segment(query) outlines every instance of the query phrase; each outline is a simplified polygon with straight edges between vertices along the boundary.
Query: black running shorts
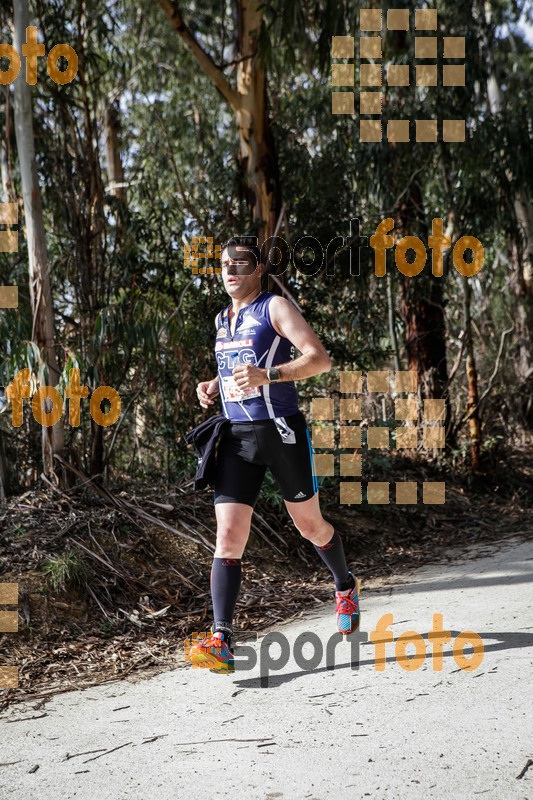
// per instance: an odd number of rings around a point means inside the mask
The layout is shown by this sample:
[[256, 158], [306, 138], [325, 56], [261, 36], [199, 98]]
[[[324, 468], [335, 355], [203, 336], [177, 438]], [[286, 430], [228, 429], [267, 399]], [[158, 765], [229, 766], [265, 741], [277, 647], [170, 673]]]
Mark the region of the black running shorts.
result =
[[254, 507], [268, 466], [281, 488], [284, 499], [290, 502], [302, 502], [311, 498], [318, 491], [318, 483], [314, 466], [313, 452], [306, 420], [301, 411], [284, 418], [287, 425], [294, 433], [294, 443], [286, 443], [273, 419], [245, 422], [232, 422], [223, 431], [218, 448], [214, 503], [243, 503]]

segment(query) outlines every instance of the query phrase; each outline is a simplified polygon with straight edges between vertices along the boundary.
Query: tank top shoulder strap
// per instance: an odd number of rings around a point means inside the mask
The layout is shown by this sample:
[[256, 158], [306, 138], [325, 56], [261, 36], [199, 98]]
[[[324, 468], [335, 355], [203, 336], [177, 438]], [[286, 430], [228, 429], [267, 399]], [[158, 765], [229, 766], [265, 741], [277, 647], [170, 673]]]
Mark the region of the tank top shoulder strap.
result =
[[271, 292], [263, 292], [258, 298], [258, 302], [256, 307], [259, 314], [266, 319], [269, 327], [274, 330], [271, 322], [269, 306], [271, 301], [275, 294]]

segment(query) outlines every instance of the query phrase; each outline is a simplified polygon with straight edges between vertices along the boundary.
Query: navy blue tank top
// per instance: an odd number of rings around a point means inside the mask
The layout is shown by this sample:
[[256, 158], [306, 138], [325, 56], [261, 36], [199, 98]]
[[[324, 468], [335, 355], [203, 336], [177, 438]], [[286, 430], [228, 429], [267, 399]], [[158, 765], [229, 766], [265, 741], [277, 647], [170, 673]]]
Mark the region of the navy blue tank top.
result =
[[267, 384], [242, 392], [236, 385], [232, 374], [233, 366], [239, 362], [254, 364], [262, 368], [274, 367], [294, 359], [294, 345], [286, 338], [279, 335], [270, 322], [269, 305], [275, 294], [267, 291], [261, 293], [238, 313], [233, 337], [231, 336], [228, 315], [231, 304], [216, 316], [216, 325], [217, 329], [215, 351], [218, 367], [220, 393], [224, 415], [232, 421], [242, 422], [289, 416], [298, 412], [298, 401], [297, 392], [293, 381]]

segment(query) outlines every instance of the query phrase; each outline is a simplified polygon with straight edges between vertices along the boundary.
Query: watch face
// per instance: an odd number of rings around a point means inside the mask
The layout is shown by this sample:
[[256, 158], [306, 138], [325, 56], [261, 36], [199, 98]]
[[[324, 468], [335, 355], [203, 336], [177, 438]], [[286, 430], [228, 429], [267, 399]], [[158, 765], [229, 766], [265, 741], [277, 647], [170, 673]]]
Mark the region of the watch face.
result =
[[279, 380], [279, 370], [275, 368], [270, 368], [268, 371], [268, 378], [270, 382], [274, 382]]

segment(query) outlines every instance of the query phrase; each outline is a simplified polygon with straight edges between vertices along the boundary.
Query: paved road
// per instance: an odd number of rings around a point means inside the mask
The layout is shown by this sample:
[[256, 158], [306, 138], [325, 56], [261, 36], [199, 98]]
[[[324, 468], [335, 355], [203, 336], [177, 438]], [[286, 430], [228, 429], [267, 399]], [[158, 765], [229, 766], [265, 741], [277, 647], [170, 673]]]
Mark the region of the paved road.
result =
[[[267, 638], [252, 645], [259, 659], [255, 668], [224, 677], [186, 665], [180, 653], [181, 667], [149, 679], [106, 685], [54, 697], [38, 712], [30, 704], [11, 707], [0, 716], [0, 797], [24, 800], [145, 800], [189, 797], [298, 800], [469, 798], [533, 800], [533, 764], [518, 778], [533, 755], [533, 542], [506, 541], [496, 548], [486, 546], [442, 564], [362, 586], [362, 617], [358, 661], [358, 641], [339, 643], [329, 670], [323, 653], [335, 630], [333, 602], [313, 609], [312, 616], [277, 628], [291, 645], [289, 661], [280, 669], [267, 670]], [[409, 630], [422, 634], [416, 645], [422, 659], [422, 645], [428, 650], [424, 661], [416, 670], [405, 670], [396, 659], [397, 638]], [[384, 670], [376, 670], [376, 645], [367, 639], [385, 614], [393, 614], [394, 643], [385, 643]], [[433, 670], [433, 644], [427, 639], [435, 614], [441, 614], [445, 630], [451, 630], [451, 643], [443, 644], [442, 670]], [[467, 644], [458, 666], [452, 651], [453, 642], [463, 630], [480, 635], [484, 653]], [[318, 637], [304, 645], [296, 660], [292, 644], [304, 632]], [[268, 648], [273, 661], [286, 645], [272, 642]], [[303, 668], [303, 657], [320, 661], [313, 670]], [[482, 658], [480, 665], [467, 672], [468, 658]], [[249, 665], [248, 653], [243, 651], [238, 662]], [[416, 651], [411, 643], [404, 651], [409, 659]]]

